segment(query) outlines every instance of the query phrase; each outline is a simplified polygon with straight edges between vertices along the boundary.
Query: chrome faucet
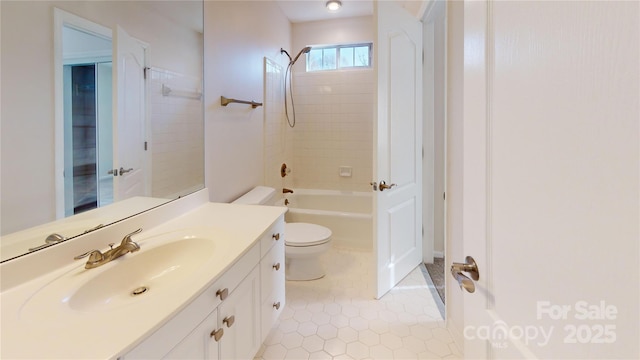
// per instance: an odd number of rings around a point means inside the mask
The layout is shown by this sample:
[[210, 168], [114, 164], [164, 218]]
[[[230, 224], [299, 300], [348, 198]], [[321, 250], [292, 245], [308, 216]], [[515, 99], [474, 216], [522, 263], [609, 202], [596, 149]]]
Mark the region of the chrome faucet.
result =
[[125, 236], [118, 247], [113, 248], [114, 243], [109, 243], [110, 249], [104, 253], [99, 250], [92, 250], [83, 254], [79, 255], [73, 258], [76, 260], [89, 256], [89, 258], [85, 266], [86, 269], [91, 269], [100, 266], [118, 258], [130, 252], [136, 252], [141, 248], [136, 242], [132, 241], [131, 236], [139, 233], [143, 230], [141, 228]]

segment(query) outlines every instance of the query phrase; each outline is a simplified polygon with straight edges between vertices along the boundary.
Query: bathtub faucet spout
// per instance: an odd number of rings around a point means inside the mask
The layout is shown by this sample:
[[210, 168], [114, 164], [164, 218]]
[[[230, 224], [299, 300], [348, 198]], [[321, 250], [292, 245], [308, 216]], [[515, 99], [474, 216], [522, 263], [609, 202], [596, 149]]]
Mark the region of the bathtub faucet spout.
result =
[[293, 190], [285, 188], [284, 187], [282, 191], [283, 193], [284, 194], [289, 193], [293, 193]]

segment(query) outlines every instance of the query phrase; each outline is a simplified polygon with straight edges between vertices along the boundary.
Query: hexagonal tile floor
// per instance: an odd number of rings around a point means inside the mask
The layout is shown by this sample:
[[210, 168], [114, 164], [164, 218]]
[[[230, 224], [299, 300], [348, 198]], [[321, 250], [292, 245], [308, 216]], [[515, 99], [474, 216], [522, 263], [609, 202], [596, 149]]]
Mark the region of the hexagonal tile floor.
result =
[[286, 281], [287, 304], [278, 323], [271, 332], [256, 356], [257, 360], [296, 359], [458, 359], [462, 357], [446, 327], [442, 317], [424, 276], [423, 265], [417, 268], [380, 300], [373, 299], [371, 265], [373, 253], [332, 248], [322, 259], [327, 274], [324, 278], [312, 281]]

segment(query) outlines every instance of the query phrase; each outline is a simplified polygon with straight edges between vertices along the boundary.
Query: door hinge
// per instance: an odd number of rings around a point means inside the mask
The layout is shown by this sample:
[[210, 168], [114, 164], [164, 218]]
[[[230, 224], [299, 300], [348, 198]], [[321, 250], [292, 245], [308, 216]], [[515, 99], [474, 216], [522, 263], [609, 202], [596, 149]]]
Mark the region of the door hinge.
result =
[[147, 151], [148, 149], [148, 143], [146, 140], [144, 143], [144, 150]]
[[424, 159], [424, 153], [425, 155], [424, 148], [424, 147], [422, 147], [422, 159]]
[[446, 200], [446, 193], [447, 192], [443, 193], [443, 200]]
[[144, 67], [143, 72], [143, 77], [146, 81], [147, 77], [147, 71], [151, 69], [148, 67]]

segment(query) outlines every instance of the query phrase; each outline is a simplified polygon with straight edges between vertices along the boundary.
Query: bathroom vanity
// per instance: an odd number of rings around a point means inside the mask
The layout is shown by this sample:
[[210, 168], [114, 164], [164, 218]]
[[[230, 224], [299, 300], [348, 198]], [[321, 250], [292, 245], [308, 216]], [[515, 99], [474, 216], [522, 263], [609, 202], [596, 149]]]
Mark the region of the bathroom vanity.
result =
[[[0, 358], [37, 358], [148, 359], [152, 358], [201, 359], [250, 359], [255, 355], [285, 306], [284, 275], [284, 207], [208, 203], [208, 193], [204, 190], [86, 235], [79, 239], [41, 250], [2, 264], [2, 325]], [[74, 256], [95, 249], [109, 249], [107, 244], [120, 241], [122, 236], [142, 227], [142, 232], [131, 237], [141, 249], [93, 269], [85, 269], [86, 259], [73, 261]]]

